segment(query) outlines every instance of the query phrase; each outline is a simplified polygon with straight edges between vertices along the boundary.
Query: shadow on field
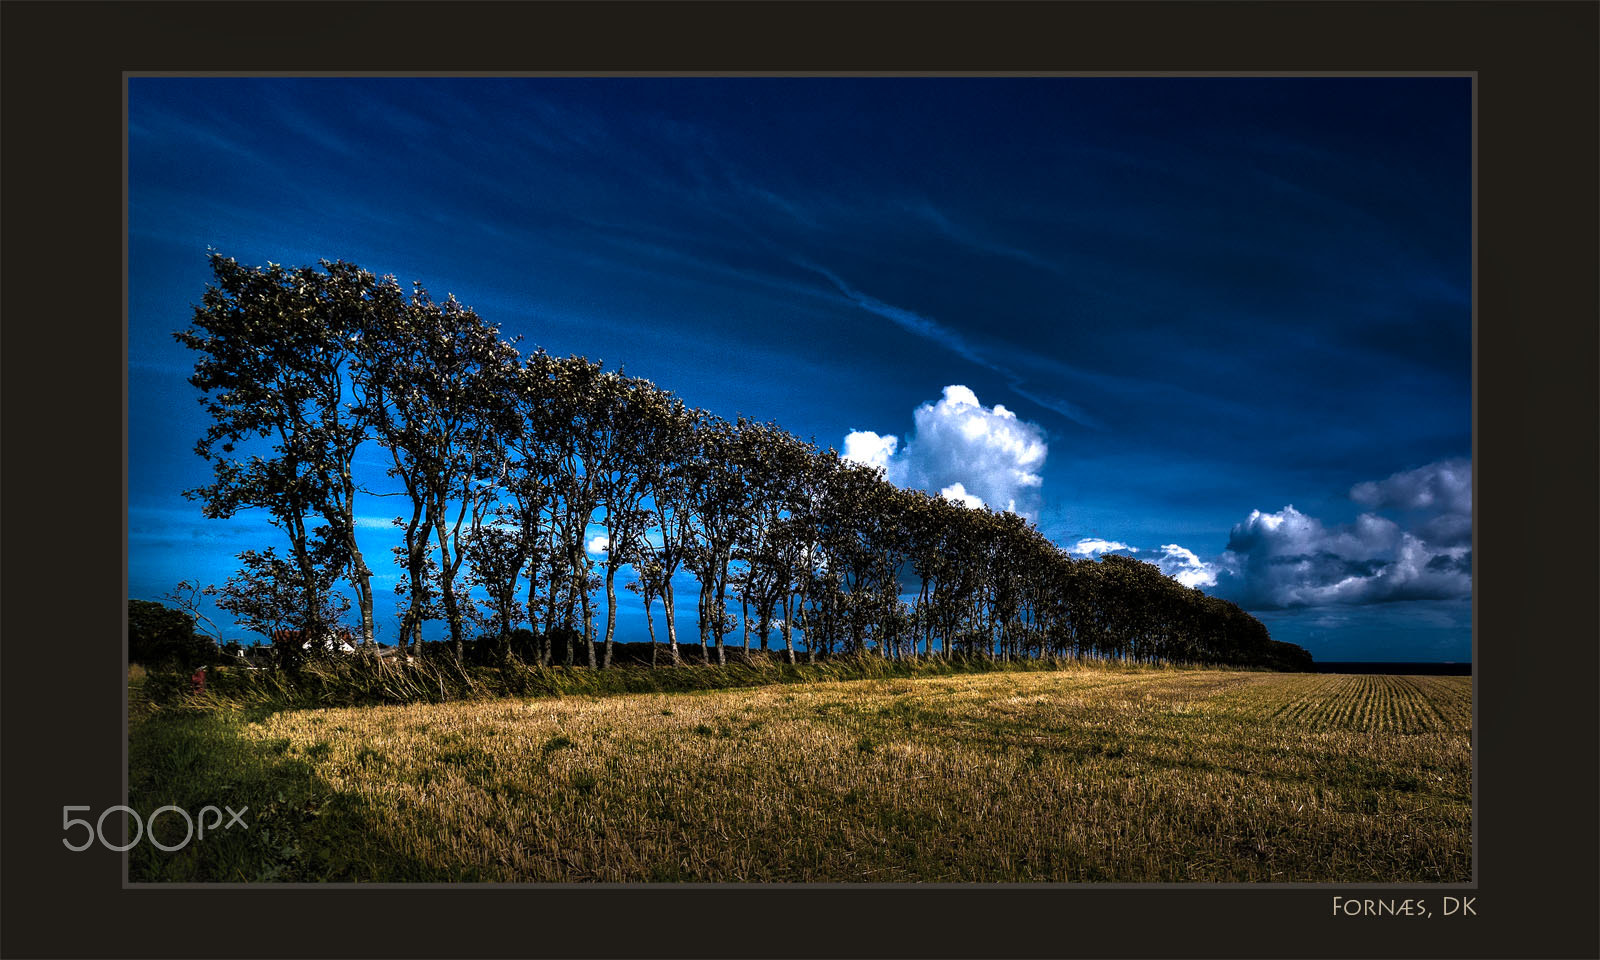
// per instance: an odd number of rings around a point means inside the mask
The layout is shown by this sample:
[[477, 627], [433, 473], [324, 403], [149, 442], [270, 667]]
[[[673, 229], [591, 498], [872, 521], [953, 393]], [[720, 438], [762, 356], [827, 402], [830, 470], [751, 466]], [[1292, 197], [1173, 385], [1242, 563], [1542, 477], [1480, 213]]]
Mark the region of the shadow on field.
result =
[[[242, 811], [243, 826], [215, 830], [170, 853], [143, 838], [129, 853], [130, 882], [339, 882], [437, 880], [445, 877], [391, 841], [363, 800], [338, 792], [317, 775], [310, 761], [289, 755], [289, 741], [251, 737], [247, 725], [265, 714], [172, 709], [153, 712], [130, 725], [130, 805], [146, 823], [157, 808], [172, 804], [196, 816], [207, 805]], [[187, 827], [182, 817], [170, 812], [159, 816], [152, 834], [166, 846], [181, 844]]]

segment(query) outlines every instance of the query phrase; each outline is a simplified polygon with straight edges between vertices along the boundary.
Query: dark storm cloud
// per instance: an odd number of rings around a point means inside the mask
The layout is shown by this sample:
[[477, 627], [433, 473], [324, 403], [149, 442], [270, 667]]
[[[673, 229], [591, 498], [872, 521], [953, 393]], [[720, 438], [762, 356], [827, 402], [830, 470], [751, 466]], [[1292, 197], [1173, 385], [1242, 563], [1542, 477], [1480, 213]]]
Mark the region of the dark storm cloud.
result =
[[1372, 511], [1360, 514], [1353, 523], [1330, 526], [1290, 505], [1277, 512], [1256, 511], [1231, 529], [1227, 549], [1218, 560], [1220, 591], [1246, 606], [1261, 609], [1373, 604], [1410, 600], [1439, 600], [1467, 598], [1471, 591], [1471, 468], [1467, 459], [1453, 459], [1398, 473], [1384, 480], [1355, 484], [1350, 499], [1369, 507], [1399, 512], [1406, 525]]
[[1410, 510], [1436, 510], [1442, 513], [1471, 516], [1471, 461], [1462, 458], [1438, 462], [1414, 469], [1396, 473], [1382, 481], [1357, 483], [1350, 491], [1351, 499], [1374, 509], [1391, 508]]

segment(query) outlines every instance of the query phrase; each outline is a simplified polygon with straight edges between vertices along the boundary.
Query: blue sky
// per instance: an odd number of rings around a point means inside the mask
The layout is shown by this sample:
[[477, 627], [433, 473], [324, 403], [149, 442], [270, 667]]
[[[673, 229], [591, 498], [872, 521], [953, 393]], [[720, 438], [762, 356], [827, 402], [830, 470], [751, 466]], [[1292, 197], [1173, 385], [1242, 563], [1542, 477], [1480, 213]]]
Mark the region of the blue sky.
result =
[[[1441, 78], [587, 79], [131, 79], [129, 85], [129, 571], [131, 596], [155, 598], [182, 577], [221, 583], [239, 550], [275, 542], [263, 521], [206, 521], [180, 494], [209, 475], [191, 449], [203, 428], [185, 349], [173, 342], [207, 283], [207, 247], [250, 264], [343, 259], [456, 296], [524, 343], [622, 365], [714, 413], [762, 418], [885, 466], [892, 480], [1023, 512], [1064, 547], [1126, 551], [1257, 612], [1277, 638], [1306, 645], [1319, 659], [1466, 660], [1470, 658], [1471, 261], [1470, 80]], [[386, 553], [388, 504], [373, 500], [370, 557]], [[392, 574], [380, 567], [378, 611], [393, 631]], [[643, 617], [624, 609], [622, 639], [644, 639]]]

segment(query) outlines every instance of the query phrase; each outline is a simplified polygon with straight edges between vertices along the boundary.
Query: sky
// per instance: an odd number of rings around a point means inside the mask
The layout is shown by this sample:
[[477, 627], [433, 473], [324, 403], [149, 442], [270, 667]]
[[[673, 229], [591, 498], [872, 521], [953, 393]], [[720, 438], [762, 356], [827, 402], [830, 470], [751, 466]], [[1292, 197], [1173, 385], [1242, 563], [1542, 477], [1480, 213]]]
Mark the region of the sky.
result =
[[[885, 470], [891, 482], [1029, 517], [1052, 540], [1084, 557], [1119, 551], [1240, 605], [1321, 660], [1464, 661], [1471, 659], [1471, 89], [1467, 78], [133, 78], [128, 83], [129, 592], [155, 600], [182, 579], [222, 584], [241, 550], [279, 543], [261, 517], [208, 520], [181, 494], [210, 478], [193, 448], [206, 423], [188, 376], [195, 358], [175, 341], [208, 283], [208, 248], [250, 265], [342, 259], [458, 298], [523, 344], [621, 366], [720, 416], [750, 415]], [[359, 502], [368, 560], [388, 553], [393, 501]], [[381, 639], [393, 640], [396, 569], [375, 561]], [[631, 593], [619, 605], [619, 639], [647, 639]], [[360, 465], [382, 485], [382, 453], [375, 446]]]

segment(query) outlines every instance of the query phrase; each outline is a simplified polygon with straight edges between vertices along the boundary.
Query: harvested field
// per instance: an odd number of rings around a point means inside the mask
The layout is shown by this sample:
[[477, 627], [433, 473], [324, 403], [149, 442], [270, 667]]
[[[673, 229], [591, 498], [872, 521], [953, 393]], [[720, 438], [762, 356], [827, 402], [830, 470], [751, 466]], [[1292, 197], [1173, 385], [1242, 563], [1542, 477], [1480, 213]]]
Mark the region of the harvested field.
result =
[[228, 796], [252, 805], [252, 830], [168, 855], [141, 845], [131, 864], [135, 880], [299, 880], [828, 882], [1155, 881], [1467, 881], [1471, 874], [1471, 690], [1469, 677], [1352, 676], [1085, 667], [1050, 671], [795, 684], [696, 693], [554, 698], [287, 711], [248, 719], [242, 712], [158, 713], [136, 727], [133, 748], [135, 809]]

